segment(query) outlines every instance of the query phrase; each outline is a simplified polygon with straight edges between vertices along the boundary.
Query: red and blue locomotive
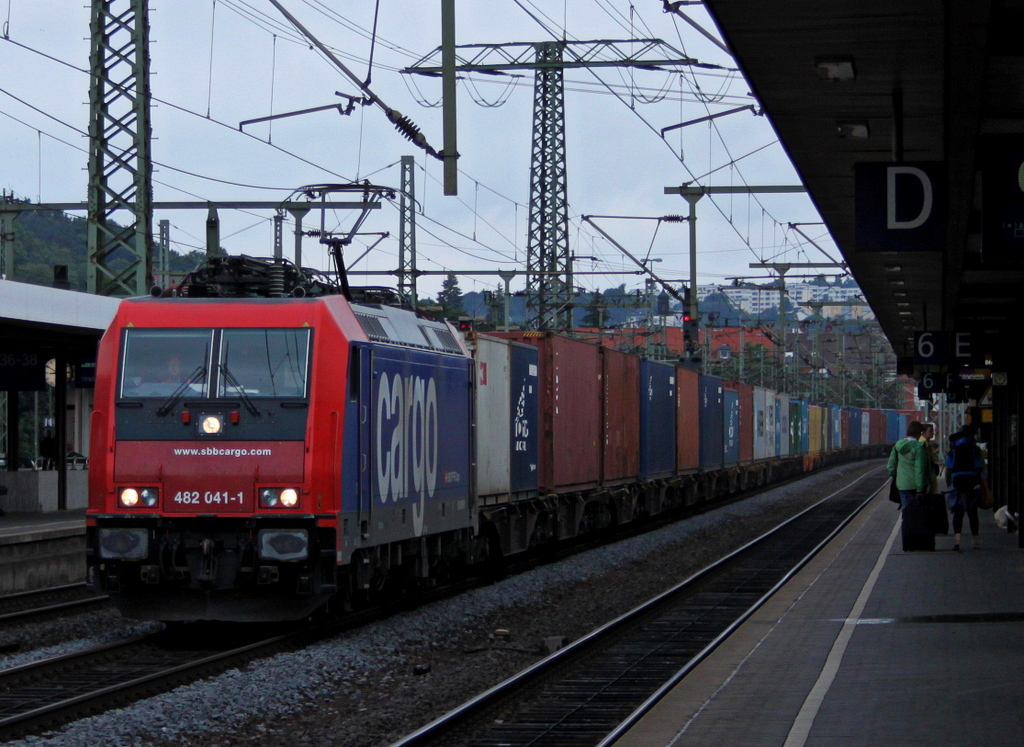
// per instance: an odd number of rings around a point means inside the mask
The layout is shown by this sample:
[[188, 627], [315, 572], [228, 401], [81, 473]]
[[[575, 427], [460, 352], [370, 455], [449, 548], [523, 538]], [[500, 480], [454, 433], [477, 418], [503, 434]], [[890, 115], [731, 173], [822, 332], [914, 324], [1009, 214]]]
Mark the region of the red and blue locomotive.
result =
[[[460, 337], [450, 326], [383, 303], [351, 303], [344, 295], [320, 293], [298, 298], [209, 297], [210, 283], [185, 283], [182, 297], [125, 299], [99, 347], [87, 521], [89, 577], [94, 588], [108, 592], [128, 615], [140, 618], [254, 620], [302, 618], [333, 597], [385, 582], [399, 566], [406, 576], [427, 577], [430, 565], [459, 560], [471, 543], [474, 528], [471, 442], [473, 362]], [[249, 258], [226, 258], [206, 274], [238, 277]]]

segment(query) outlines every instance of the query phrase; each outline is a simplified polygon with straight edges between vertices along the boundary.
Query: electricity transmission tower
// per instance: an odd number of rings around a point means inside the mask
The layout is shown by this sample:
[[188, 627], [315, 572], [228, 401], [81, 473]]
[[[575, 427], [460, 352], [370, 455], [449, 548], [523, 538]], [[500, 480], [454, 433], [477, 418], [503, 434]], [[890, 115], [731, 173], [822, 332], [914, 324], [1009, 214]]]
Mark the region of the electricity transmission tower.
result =
[[[90, 103], [88, 179], [88, 218], [87, 289], [90, 293], [117, 296], [146, 294], [152, 277], [152, 178], [150, 109], [148, 0], [91, 0]], [[111, 218], [118, 211], [129, 211], [134, 219], [126, 226], [118, 226]]]
[[[563, 71], [567, 68], [635, 67], [672, 72], [681, 67], [715, 67], [685, 56], [658, 39], [639, 39], [467, 45], [456, 46], [456, 71], [493, 74], [516, 70], [535, 70], [535, 79], [527, 253], [527, 316], [529, 326], [545, 329], [571, 329], [574, 292], [571, 254], [569, 250]], [[441, 52], [438, 48], [402, 72], [434, 76], [442, 75], [442, 67], [434, 62]], [[665, 49], [669, 56], [655, 56], [654, 52]]]

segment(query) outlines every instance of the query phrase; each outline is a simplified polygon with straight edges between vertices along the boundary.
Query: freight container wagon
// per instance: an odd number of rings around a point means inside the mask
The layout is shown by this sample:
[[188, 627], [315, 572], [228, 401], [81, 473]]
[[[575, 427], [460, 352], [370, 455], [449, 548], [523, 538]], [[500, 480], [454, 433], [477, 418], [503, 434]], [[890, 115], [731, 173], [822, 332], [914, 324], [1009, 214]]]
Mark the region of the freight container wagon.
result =
[[739, 443], [740, 429], [740, 411], [739, 394], [734, 388], [723, 388], [724, 419], [723, 466], [728, 467], [734, 467], [738, 465], [740, 460], [740, 447]]
[[701, 374], [699, 382], [700, 390], [700, 468], [704, 471], [719, 469], [723, 466], [724, 458], [724, 398], [722, 380], [716, 377]]
[[782, 457], [790, 455], [791, 436], [790, 433], [790, 399], [788, 394], [779, 393], [775, 395], [776, 403], [776, 427], [775, 431], [776, 447], [776, 455]]
[[641, 446], [640, 425], [640, 394], [641, 390], [640, 359], [633, 355], [607, 348], [601, 348], [602, 370], [602, 481], [604, 485], [614, 485], [636, 481], [640, 473], [640, 450]]
[[754, 387], [753, 397], [754, 409], [754, 459], [759, 461], [776, 456], [775, 439], [775, 393], [762, 387]]
[[480, 505], [532, 498], [538, 494], [538, 468], [540, 425], [538, 348], [484, 335], [475, 335], [473, 339], [477, 372], [476, 403], [476, 426], [477, 494]]
[[675, 366], [645, 359], [640, 362], [640, 431], [640, 462], [642, 479], [649, 480], [671, 476], [675, 472], [676, 458]]
[[700, 373], [680, 366], [676, 368], [677, 385], [676, 420], [677, 444], [677, 471], [681, 474], [697, 471], [700, 467], [701, 456], [700, 419]]

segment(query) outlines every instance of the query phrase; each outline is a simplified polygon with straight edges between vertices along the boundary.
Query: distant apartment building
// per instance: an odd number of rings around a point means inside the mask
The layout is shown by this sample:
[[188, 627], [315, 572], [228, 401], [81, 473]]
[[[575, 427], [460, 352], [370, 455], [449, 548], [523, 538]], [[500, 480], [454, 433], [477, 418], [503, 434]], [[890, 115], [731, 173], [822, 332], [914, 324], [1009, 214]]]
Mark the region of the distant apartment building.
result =
[[[821, 314], [823, 318], [860, 320], [875, 318], [868, 305], [856, 305], [856, 301], [862, 301], [862, 293], [858, 287], [825, 286], [800, 283], [787, 283], [786, 292], [790, 302], [796, 306], [798, 319], [813, 317], [813, 306], [803, 304], [821, 304]], [[714, 293], [719, 292], [726, 296], [732, 304], [754, 318], [779, 307], [779, 290], [774, 288], [744, 287], [707, 285], [698, 287], [698, 304]]]

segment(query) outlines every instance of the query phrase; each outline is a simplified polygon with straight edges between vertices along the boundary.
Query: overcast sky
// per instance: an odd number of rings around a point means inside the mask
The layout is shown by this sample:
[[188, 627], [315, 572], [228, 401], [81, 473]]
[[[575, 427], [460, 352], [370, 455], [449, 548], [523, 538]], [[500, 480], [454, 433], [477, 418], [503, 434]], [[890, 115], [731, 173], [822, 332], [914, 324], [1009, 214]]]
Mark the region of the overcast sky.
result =
[[[358, 107], [350, 117], [329, 110], [240, 128], [240, 121], [340, 102], [335, 92], [358, 96], [358, 87], [307, 43], [268, 0], [150, 0], [155, 200], [281, 200], [303, 185], [364, 180], [398, 188], [400, 156], [416, 155], [416, 192], [424, 210], [417, 220], [419, 269], [456, 271], [464, 292], [497, 287], [500, 279], [471, 271], [519, 269], [512, 290], [524, 287], [534, 75], [473, 76], [458, 83], [459, 196], [442, 196], [442, 164], [403, 139], [375, 106]], [[590, 215], [653, 217], [687, 213], [686, 201], [663, 190], [690, 181], [706, 186], [797, 184], [797, 178], [768, 120], [746, 111], [660, 135], [664, 127], [756, 102], [732, 59], [676, 15], [663, 13], [661, 0], [498, 0], [456, 0], [458, 44], [657, 38], [670, 45], [661, 55], [684, 55], [719, 68], [687, 67], [681, 73], [610, 68], [566, 71], [565, 103], [570, 241], [578, 271], [623, 272], [619, 275], [577, 275], [577, 283], [587, 289], [644, 285], [633, 264], [579, 216]], [[0, 43], [0, 188], [36, 202], [85, 202], [87, 175], [89, 12], [86, 0], [0, 0], [4, 33]], [[436, 150], [443, 148], [440, 108], [440, 81], [398, 72], [440, 46], [440, 3], [421, 0], [380, 0], [375, 45], [372, 41], [376, 3], [370, 0], [279, 0], [332, 51], [387, 104], [411, 118]], [[826, 257], [787, 224], [821, 221], [806, 195], [705, 196], [698, 205], [698, 282], [721, 283], [734, 276], [766, 276], [749, 263], [827, 261]], [[689, 279], [688, 224], [662, 224], [649, 220], [603, 219], [598, 225], [636, 256], [662, 260], [651, 265], [666, 280]], [[222, 212], [222, 244], [231, 254], [272, 255], [272, 211]], [[397, 266], [398, 201], [372, 214], [360, 230], [390, 233], [353, 269], [390, 270]], [[155, 214], [171, 222], [172, 247], [183, 252], [203, 247], [206, 215], [202, 210]], [[329, 268], [325, 250], [310, 238], [304, 244], [303, 264]], [[801, 228], [834, 258], [840, 255], [820, 224]], [[350, 227], [354, 213], [335, 213], [324, 217], [327, 230]], [[718, 36], [701, 6], [682, 7], [694, 21]], [[441, 277], [420, 278], [419, 296], [437, 294]], [[366, 235], [345, 253], [351, 262], [378, 238]], [[365, 282], [395, 285], [397, 280], [383, 275]]]

